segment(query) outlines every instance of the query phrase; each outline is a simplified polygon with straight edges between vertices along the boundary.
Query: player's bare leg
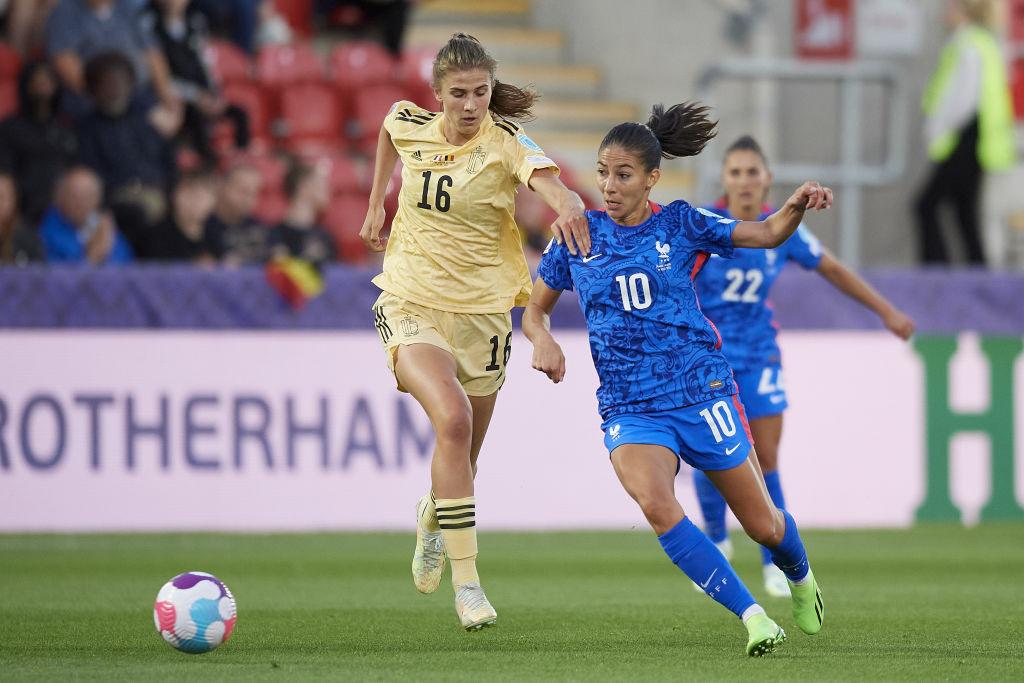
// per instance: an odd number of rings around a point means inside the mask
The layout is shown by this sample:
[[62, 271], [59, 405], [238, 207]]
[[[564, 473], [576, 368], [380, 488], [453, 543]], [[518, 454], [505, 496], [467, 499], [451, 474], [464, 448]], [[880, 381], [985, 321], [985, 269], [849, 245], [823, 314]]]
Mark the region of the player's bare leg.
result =
[[678, 462], [676, 455], [665, 447], [645, 444], [625, 444], [615, 449], [611, 455], [613, 466], [625, 490], [640, 506], [670, 559], [711, 598], [741, 618], [748, 632], [747, 655], [762, 656], [772, 652], [785, 641], [785, 633], [754, 600], [720, 550], [689, 520], [675, 496], [674, 485]]
[[756, 542], [771, 549], [775, 560], [787, 577], [792, 593], [794, 618], [805, 633], [812, 634], [819, 632], [823, 622], [824, 608], [820, 590], [807, 561], [806, 553], [792, 517], [786, 512], [775, 507], [765, 485], [756, 454], [752, 451], [747, 461], [731, 469], [705, 472], [721, 493], [748, 535]]

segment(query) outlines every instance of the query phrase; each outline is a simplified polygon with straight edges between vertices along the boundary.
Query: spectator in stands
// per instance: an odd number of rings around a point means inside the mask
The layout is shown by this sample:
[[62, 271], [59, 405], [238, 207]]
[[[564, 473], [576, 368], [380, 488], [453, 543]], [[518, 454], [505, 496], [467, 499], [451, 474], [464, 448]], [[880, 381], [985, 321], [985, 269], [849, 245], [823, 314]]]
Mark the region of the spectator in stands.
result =
[[259, 12], [261, 0], [192, 0], [192, 6], [207, 17], [214, 32], [220, 35], [226, 35], [241, 48], [251, 54], [255, 53], [257, 32], [259, 27]]
[[224, 116], [233, 122], [236, 148], [243, 149], [249, 145], [248, 119], [245, 110], [224, 100], [219, 93], [204, 60], [203, 54], [208, 36], [206, 17], [198, 12], [188, 10], [189, 0], [153, 0], [145, 15], [145, 22], [155, 36], [167, 62], [176, 94], [186, 103], [182, 132], [203, 161], [212, 166], [217, 159], [210, 142], [211, 124]]
[[127, 55], [133, 68], [141, 97], [151, 102], [154, 95], [167, 107], [180, 106], [171, 83], [168, 66], [152, 35], [138, 19], [138, 0], [60, 0], [47, 22], [47, 53], [64, 85], [75, 97], [65, 99], [66, 105], [73, 114], [80, 116], [86, 109], [83, 97], [86, 91], [85, 64], [98, 55], [115, 52]]
[[174, 151], [169, 141], [180, 125], [180, 108], [167, 108], [157, 104], [147, 109], [133, 98], [134, 79], [131, 62], [120, 53], [105, 53], [93, 58], [86, 67], [88, 90], [95, 102], [95, 110], [82, 120], [79, 129], [82, 162], [93, 169], [102, 177], [107, 189], [107, 202], [113, 210], [124, 233], [136, 250], [142, 251], [150, 229], [164, 218], [166, 211], [166, 192], [173, 181], [176, 170]]
[[57, 0], [6, 0], [6, 7], [6, 14], [5, 18], [6, 38], [13, 48], [23, 55], [34, 55], [38, 49], [42, 48], [45, 34], [45, 27], [48, 16], [57, 4]]
[[318, 0], [318, 12], [327, 17], [329, 22], [342, 23], [349, 25], [355, 24], [373, 29], [380, 34], [381, 41], [392, 54], [397, 56], [401, 54], [404, 36], [408, 21], [411, 6], [416, 3], [412, 0]]
[[214, 189], [216, 180], [206, 171], [194, 171], [182, 174], [171, 193], [171, 206], [167, 218], [157, 227], [151, 240], [140, 255], [142, 259], [170, 261], [212, 262], [213, 258], [208, 251], [204, 238], [204, 227], [213, 210], [216, 199]]
[[295, 38], [289, 23], [278, 12], [273, 0], [262, 0], [259, 5], [258, 12], [258, 27], [256, 37], [257, 48], [269, 45], [290, 44]]
[[37, 232], [24, 223], [18, 211], [18, 196], [14, 178], [8, 173], [0, 173], [0, 265], [23, 265], [29, 262], [42, 260], [44, 255], [42, 244]]
[[18, 113], [0, 122], [0, 168], [13, 174], [17, 181], [19, 193], [19, 203], [29, 224], [37, 225], [53, 198], [53, 189], [59, 175], [75, 161], [78, 143], [74, 130], [58, 116], [59, 84], [52, 68], [47, 62], [35, 62], [27, 65], [21, 73], [19, 85], [20, 108]]
[[227, 265], [259, 264], [266, 261], [268, 249], [268, 228], [252, 215], [258, 203], [262, 184], [262, 177], [258, 168], [243, 162], [232, 166], [226, 173], [220, 186], [213, 214], [207, 219], [204, 229], [204, 239], [207, 251], [216, 259]]
[[285, 191], [289, 201], [288, 208], [283, 221], [271, 231], [269, 237], [271, 256], [289, 256], [305, 260], [317, 265], [321, 265], [336, 258], [335, 244], [330, 233], [316, 222], [330, 201], [330, 190], [327, 169], [323, 164], [311, 164], [300, 161], [294, 161], [284, 179]]
[[108, 211], [102, 210], [103, 185], [99, 176], [87, 167], [74, 167], [65, 173], [58, 182], [54, 205], [44, 217], [40, 230], [48, 263], [124, 264], [134, 259], [131, 247], [117, 229], [113, 215]]

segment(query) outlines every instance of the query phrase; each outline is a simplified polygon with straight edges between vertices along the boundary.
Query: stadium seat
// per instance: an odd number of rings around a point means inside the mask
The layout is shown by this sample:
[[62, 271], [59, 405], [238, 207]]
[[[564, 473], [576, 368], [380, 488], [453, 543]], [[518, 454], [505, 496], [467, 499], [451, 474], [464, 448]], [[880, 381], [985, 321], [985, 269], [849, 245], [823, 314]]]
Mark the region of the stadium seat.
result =
[[261, 194], [255, 212], [257, 218], [266, 225], [272, 227], [281, 222], [284, 217], [288, 207], [288, 200], [284, 193], [280, 191], [274, 192], [266, 191], [266, 188]]
[[221, 40], [216, 40], [209, 43], [206, 49], [206, 59], [217, 82], [223, 85], [239, 82], [247, 82], [252, 80], [253, 73], [252, 64], [247, 54], [233, 43]]
[[6, 43], [0, 42], [0, 80], [6, 81], [11, 80], [15, 80], [19, 77], [23, 61], [21, 56], [16, 50]]
[[362, 151], [372, 155], [376, 148], [376, 143], [380, 127], [390, 108], [395, 102], [406, 98], [405, 90], [399, 86], [387, 84], [368, 86], [359, 90], [355, 95], [354, 104], [354, 115], [356, 126], [354, 138]]
[[367, 197], [361, 194], [348, 193], [337, 197], [330, 204], [323, 217], [323, 225], [333, 235], [337, 248], [339, 260], [353, 264], [360, 264], [369, 261], [369, 253], [359, 237], [359, 233], [367, 211]]
[[[226, 100], [247, 110], [252, 140], [266, 145], [271, 136], [271, 122], [274, 115], [269, 106], [267, 98], [261, 88], [253, 83], [234, 82], [224, 87], [223, 94]], [[231, 126], [225, 122], [224, 126]]]
[[321, 81], [324, 76], [324, 68], [318, 55], [309, 43], [295, 43], [286, 45], [269, 45], [260, 49], [257, 58], [257, 73], [260, 83], [268, 87], [279, 88], [294, 84]]
[[414, 47], [406, 50], [403, 54], [401, 62], [402, 79], [407, 92], [407, 98], [422, 107], [432, 110], [436, 110], [438, 105], [431, 86], [433, 62], [437, 48]]
[[308, 163], [322, 163], [328, 166], [328, 175], [332, 197], [347, 193], [359, 192], [366, 189], [364, 182], [363, 175], [356, 164], [348, 154], [339, 150], [321, 149], [305, 147], [298, 151], [299, 156]]
[[332, 81], [341, 89], [347, 93], [354, 93], [356, 89], [366, 85], [386, 83], [398, 83], [399, 62], [381, 45], [373, 41], [355, 41], [337, 45], [330, 54], [328, 63]]
[[342, 139], [343, 131], [343, 119], [335, 92], [329, 85], [309, 83], [289, 86], [281, 92], [281, 119], [283, 135], [293, 149], [300, 143], [309, 141], [320, 142], [335, 142]]

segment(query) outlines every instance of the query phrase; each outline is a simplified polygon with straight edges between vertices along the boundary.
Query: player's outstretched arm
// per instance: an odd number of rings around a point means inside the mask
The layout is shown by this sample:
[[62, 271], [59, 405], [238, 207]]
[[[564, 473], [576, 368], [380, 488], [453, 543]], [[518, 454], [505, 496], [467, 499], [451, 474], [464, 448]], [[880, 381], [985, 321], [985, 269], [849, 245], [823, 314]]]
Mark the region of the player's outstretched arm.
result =
[[817, 268], [818, 272], [836, 288], [875, 313], [887, 328], [903, 340], [909, 339], [916, 326], [912, 319], [896, 307], [885, 297], [859, 276], [827, 251], [823, 255]]
[[833, 194], [830, 188], [824, 187], [815, 181], [809, 181], [799, 186], [779, 210], [764, 220], [759, 222], [745, 221], [737, 224], [732, 235], [734, 246], [752, 248], [775, 248], [781, 245], [795, 232], [803, 218], [805, 211], [811, 209], [818, 211], [830, 208], [833, 202]]
[[387, 238], [381, 238], [380, 233], [385, 220], [384, 201], [388, 185], [399, 157], [398, 153], [387, 130], [382, 126], [379, 135], [375, 158], [374, 172], [367, 214], [359, 234], [362, 240], [369, 250], [379, 252], [384, 250]]
[[530, 340], [534, 347], [532, 365], [534, 369], [544, 373], [555, 383], [561, 382], [565, 374], [565, 357], [560, 347], [550, 332], [550, 314], [562, 292], [549, 288], [539, 276], [535, 281], [530, 299], [524, 310], [522, 325], [525, 336]]
[[529, 182], [529, 187], [539, 195], [543, 201], [557, 213], [558, 217], [550, 228], [558, 244], [565, 243], [570, 253], [575, 255], [579, 249], [584, 255], [589, 255], [591, 247], [588, 222], [584, 213], [585, 205], [579, 195], [565, 186], [551, 168], [533, 170]]

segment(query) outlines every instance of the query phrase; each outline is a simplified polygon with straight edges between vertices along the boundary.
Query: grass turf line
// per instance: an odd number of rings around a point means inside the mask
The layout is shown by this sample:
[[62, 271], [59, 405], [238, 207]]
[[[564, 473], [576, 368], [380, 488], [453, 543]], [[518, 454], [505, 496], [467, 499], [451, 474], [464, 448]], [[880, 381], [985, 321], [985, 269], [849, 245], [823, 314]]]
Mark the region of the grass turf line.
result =
[[[788, 601], [768, 599], [762, 591], [756, 547], [737, 536], [737, 570], [790, 638], [781, 651], [755, 661], [744, 657], [745, 631], [736, 618], [695, 591], [663, 555], [652, 533], [634, 532], [519, 534], [482, 532], [480, 568], [488, 594], [499, 612], [499, 627], [468, 635], [459, 629], [447, 577], [437, 594], [422, 597], [413, 587], [409, 571], [413, 534], [180, 535], [0, 535], [0, 675], [4, 680], [65, 678], [171, 680], [322, 678], [357, 680], [725, 680], [848, 681], [1024, 680], [1021, 642], [1024, 626], [1024, 524], [995, 524], [979, 527], [925, 526], [909, 531], [805, 532], [804, 536], [827, 603], [826, 625], [819, 636], [805, 637], [793, 623]], [[153, 629], [152, 604], [158, 588], [173, 575], [186, 570], [211, 571], [228, 584], [238, 600], [239, 620], [231, 640], [212, 654], [184, 655], [169, 648]]]

